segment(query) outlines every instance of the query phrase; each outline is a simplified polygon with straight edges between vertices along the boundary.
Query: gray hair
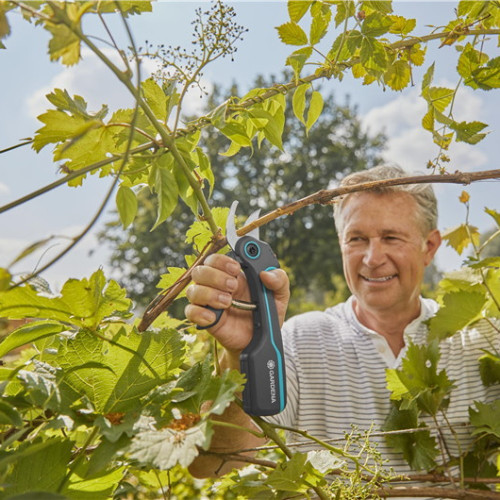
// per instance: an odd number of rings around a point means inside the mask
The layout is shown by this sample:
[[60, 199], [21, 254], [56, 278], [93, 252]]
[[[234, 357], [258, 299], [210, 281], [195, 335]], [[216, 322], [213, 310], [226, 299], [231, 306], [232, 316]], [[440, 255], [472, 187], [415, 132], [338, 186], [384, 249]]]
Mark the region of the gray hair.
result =
[[[367, 191], [380, 194], [405, 192], [409, 194], [413, 197], [417, 204], [417, 216], [424, 233], [427, 234], [432, 230], [437, 228], [437, 221], [438, 215], [437, 202], [434, 190], [431, 184], [406, 184], [408, 185], [386, 186], [377, 187]], [[408, 174], [399, 166], [382, 165], [373, 168], [353, 173], [345, 177], [340, 183], [340, 187], [351, 186], [362, 183], [398, 178], [408, 177]], [[342, 230], [342, 211], [348, 199], [352, 196], [359, 194], [360, 192], [344, 195], [334, 204], [334, 218], [338, 234], [340, 235]]]

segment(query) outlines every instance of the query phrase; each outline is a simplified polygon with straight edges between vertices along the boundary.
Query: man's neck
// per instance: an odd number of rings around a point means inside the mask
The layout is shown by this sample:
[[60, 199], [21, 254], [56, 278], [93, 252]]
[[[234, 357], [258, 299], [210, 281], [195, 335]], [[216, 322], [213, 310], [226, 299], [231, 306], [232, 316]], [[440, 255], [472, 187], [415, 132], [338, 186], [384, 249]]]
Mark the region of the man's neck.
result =
[[382, 335], [387, 341], [396, 358], [404, 345], [404, 331], [409, 324], [420, 315], [421, 304], [419, 299], [413, 306], [401, 311], [391, 311], [390, 313], [383, 311], [372, 310], [360, 307], [356, 298], [354, 298], [353, 307], [356, 316], [361, 323], [368, 328]]

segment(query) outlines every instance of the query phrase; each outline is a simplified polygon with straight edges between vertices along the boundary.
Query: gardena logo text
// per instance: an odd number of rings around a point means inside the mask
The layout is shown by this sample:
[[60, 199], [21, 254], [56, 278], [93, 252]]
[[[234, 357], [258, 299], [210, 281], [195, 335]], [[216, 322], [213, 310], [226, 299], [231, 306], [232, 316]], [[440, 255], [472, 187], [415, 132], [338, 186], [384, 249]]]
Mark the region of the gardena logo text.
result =
[[271, 403], [275, 403], [276, 401], [276, 390], [275, 377], [274, 370], [276, 365], [274, 360], [268, 360], [267, 365], [268, 370], [269, 368], [270, 391], [271, 395]]

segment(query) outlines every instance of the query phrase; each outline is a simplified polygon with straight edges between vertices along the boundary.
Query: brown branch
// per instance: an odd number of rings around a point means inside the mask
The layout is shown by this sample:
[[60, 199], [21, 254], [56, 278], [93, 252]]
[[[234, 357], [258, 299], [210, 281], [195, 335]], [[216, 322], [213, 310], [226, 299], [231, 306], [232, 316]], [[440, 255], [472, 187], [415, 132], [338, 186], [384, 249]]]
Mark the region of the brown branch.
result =
[[441, 498], [463, 500], [496, 500], [500, 499], [500, 493], [489, 491], [466, 489], [457, 489], [441, 487], [421, 487], [399, 488], [388, 488], [384, 487], [374, 490], [376, 494], [383, 498], [400, 497], [425, 498]]
[[[460, 172], [442, 175], [424, 175], [375, 181], [325, 190], [318, 191], [308, 196], [278, 208], [270, 212], [237, 230], [237, 235], [241, 237], [255, 229], [264, 225], [284, 215], [290, 215], [303, 208], [315, 204], [327, 205], [334, 203], [335, 198], [348, 194], [373, 189], [401, 185], [428, 183], [450, 183], [467, 185], [473, 182], [489, 179], [500, 179], [500, 169], [468, 173]], [[169, 288], [160, 292], [157, 296], [148, 306], [138, 327], [139, 331], [145, 331], [159, 315], [169, 307], [176, 298], [190, 283], [192, 271], [197, 265], [202, 265], [207, 257], [223, 248], [227, 243], [226, 238], [219, 234], [207, 246], [196, 260], [176, 282]]]

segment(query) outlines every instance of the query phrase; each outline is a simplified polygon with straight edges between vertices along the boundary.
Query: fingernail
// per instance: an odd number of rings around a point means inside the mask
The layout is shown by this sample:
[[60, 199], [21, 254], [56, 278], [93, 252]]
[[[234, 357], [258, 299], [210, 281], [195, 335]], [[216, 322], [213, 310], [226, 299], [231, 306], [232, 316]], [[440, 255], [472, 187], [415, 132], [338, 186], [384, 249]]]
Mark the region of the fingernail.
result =
[[237, 289], [238, 283], [237, 279], [233, 278], [228, 278], [226, 281], [226, 286], [229, 291], [234, 291]]
[[226, 293], [221, 293], [219, 296], [219, 302], [224, 306], [230, 306], [232, 301], [231, 295], [225, 294]]
[[234, 276], [238, 275], [241, 269], [240, 264], [234, 261], [227, 263], [227, 268], [226, 268], [228, 273], [234, 275]]

